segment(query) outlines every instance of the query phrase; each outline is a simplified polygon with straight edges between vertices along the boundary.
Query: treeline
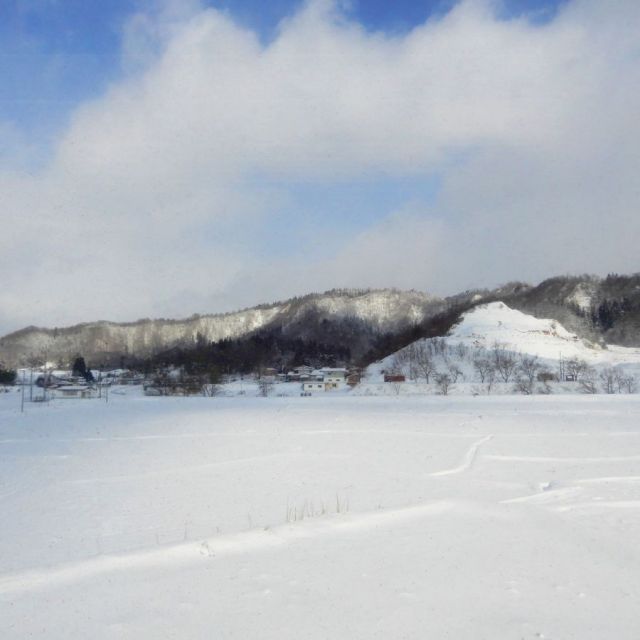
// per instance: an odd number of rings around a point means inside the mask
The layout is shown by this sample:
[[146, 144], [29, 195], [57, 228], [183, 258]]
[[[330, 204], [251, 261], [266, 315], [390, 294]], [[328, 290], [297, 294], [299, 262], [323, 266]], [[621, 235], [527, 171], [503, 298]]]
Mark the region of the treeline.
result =
[[207, 343], [200, 340], [194, 347], [186, 348], [178, 347], [164, 352], [138, 363], [132, 363], [137, 368], [150, 372], [165, 367], [181, 367], [189, 374], [208, 374], [213, 383], [219, 375], [236, 373], [245, 374], [259, 372], [267, 368], [274, 368], [280, 371], [286, 371], [295, 366], [306, 364], [314, 367], [347, 365], [351, 360], [351, 351], [348, 346], [288, 337], [279, 332], [257, 334], [244, 339], [228, 339]]
[[373, 362], [380, 360], [388, 355], [397, 351], [422, 338], [433, 338], [445, 336], [460, 319], [461, 315], [479, 304], [484, 304], [498, 300], [494, 296], [488, 295], [480, 302], [469, 299], [450, 306], [446, 309], [401, 332], [384, 334], [375, 339], [372, 348], [366, 352], [359, 364], [365, 366]]
[[15, 370], [7, 369], [0, 365], [0, 384], [5, 385], [11, 385], [15, 383], [17, 374]]

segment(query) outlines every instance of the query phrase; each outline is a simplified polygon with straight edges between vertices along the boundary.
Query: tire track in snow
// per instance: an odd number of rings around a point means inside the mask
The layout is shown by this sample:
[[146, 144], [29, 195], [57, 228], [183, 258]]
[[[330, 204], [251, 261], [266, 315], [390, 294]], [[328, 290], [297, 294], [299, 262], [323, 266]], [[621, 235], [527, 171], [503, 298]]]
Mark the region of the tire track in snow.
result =
[[481, 445], [493, 438], [493, 434], [490, 434], [473, 444], [467, 451], [461, 463], [454, 468], [428, 474], [433, 477], [439, 477], [449, 475], [453, 475], [461, 473], [471, 469], [475, 460], [478, 451]]
[[212, 537], [200, 542], [190, 542], [122, 554], [104, 555], [78, 562], [8, 574], [0, 575], [0, 594], [21, 593], [63, 585], [122, 571], [164, 568], [196, 563], [215, 558], [277, 548], [301, 540], [311, 540], [321, 536], [363, 531], [445, 513], [453, 508], [453, 503], [445, 501], [413, 505], [403, 508], [362, 513], [344, 514], [284, 525], [273, 528], [258, 529], [225, 536]]
[[547, 462], [570, 463], [603, 463], [612, 462], [635, 461], [640, 460], [640, 455], [625, 456], [605, 457], [535, 457], [525, 456], [503, 455], [487, 455], [486, 458], [492, 460], [502, 462], [523, 462], [542, 463]]

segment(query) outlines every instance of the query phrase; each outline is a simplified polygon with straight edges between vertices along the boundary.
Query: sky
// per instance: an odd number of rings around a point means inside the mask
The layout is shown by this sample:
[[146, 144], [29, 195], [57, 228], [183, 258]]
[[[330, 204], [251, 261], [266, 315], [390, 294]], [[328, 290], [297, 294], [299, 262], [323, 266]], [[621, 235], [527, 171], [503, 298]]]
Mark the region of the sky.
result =
[[638, 272], [640, 136], [636, 115], [640, 112], [640, 4], [633, 0], [348, 0], [128, 0], [8, 0], [0, 4], [0, 335], [27, 325], [58, 326], [99, 319], [119, 321], [225, 311], [335, 287], [408, 287], [440, 295], [517, 280], [536, 282], [556, 274]]

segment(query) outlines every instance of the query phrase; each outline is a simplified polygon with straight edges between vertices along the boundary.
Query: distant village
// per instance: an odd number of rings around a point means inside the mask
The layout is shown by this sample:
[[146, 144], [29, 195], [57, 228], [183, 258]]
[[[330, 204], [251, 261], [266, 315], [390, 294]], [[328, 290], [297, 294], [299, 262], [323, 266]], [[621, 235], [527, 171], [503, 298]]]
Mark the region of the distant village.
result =
[[34, 401], [50, 400], [56, 398], [108, 398], [109, 388], [123, 386], [141, 386], [144, 394], [148, 396], [195, 395], [211, 396], [227, 394], [225, 389], [232, 388], [232, 395], [244, 395], [248, 387], [252, 388], [256, 395], [268, 396], [277, 392], [278, 385], [287, 384], [290, 396], [293, 387], [298, 389], [300, 395], [305, 396], [332, 391], [346, 390], [357, 385], [361, 379], [361, 370], [342, 367], [325, 367], [317, 368], [307, 365], [297, 366], [286, 372], [278, 371], [274, 368], [266, 367], [253, 374], [231, 374], [212, 381], [210, 376], [190, 374], [182, 367], [169, 367], [147, 374], [127, 369], [93, 370], [87, 367], [82, 358], [77, 358], [71, 371], [65, 371], [51, 367], [20, 369], [15, 377], [15, 384], [27, 389], [28, 399]]

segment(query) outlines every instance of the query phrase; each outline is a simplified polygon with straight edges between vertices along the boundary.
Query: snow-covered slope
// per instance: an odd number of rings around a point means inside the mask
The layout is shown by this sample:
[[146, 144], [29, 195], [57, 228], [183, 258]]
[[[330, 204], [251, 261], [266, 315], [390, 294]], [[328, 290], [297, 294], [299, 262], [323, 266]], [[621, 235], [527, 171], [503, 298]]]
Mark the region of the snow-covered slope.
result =
[[496, 343], [507, 345], [512, 350], [549, 359], [558, 358], [560, 353], [565, 357], [588, 357], [602, 352], [601, 347], [582, 341], [574, 334], [568, 331], [554, 319], [539, 319], [508, 307], [501, 301], [477, 307], [464, 314], [460, 323], [455, 326], [447, 338], [448, 343], [461, 343], [471, 347], [491, 349]]
[[560, 361], [578, 359], [597, 369], [605, 367], [624, 367], [630, 371], [640, 374], [640, 349], [591, 343], [566, 330], [559, 322], [551, 319], [540, 319], [510, 308], [501, 301], [475, 307], [463, 315], [446, 337], [420, 340], [368, 367], [365, 376], [367, 382], [374, 383], [382, 381], [385, 373], [395, 371], [416, 379], [425, 378], [415, 368], [412, 376], [412, 350], [426, 349], [433, 365], [432, 379], [439, 373], [447, 373], [453, 368], [458, 369], [460, 381], [469, 382], [480, 382], [473, 360], [480, 358], [490, 358], [493, 351], [500, 349], [517, 357], [526, 356], [537, 357], [541, 367], [553, 373], [558, 369]]
[[593, 365], [603, 365], [636, 364], [640, 363], [640, 349], [597, 344], [582, 339], [567, 330], [557, 321], [550, 319], [540, 319], [510, 308], [501, 301], [477, 307], [464, 314], [460, 323], [455, 326], [446, 339], [448, 343], [453, 345], [462, 344], [471, 348], [481, 348], [490, 349], [498, 344], [518, 353], [532, 355], [548, 361], [555, 361], [561, 359], [579, 358]]

